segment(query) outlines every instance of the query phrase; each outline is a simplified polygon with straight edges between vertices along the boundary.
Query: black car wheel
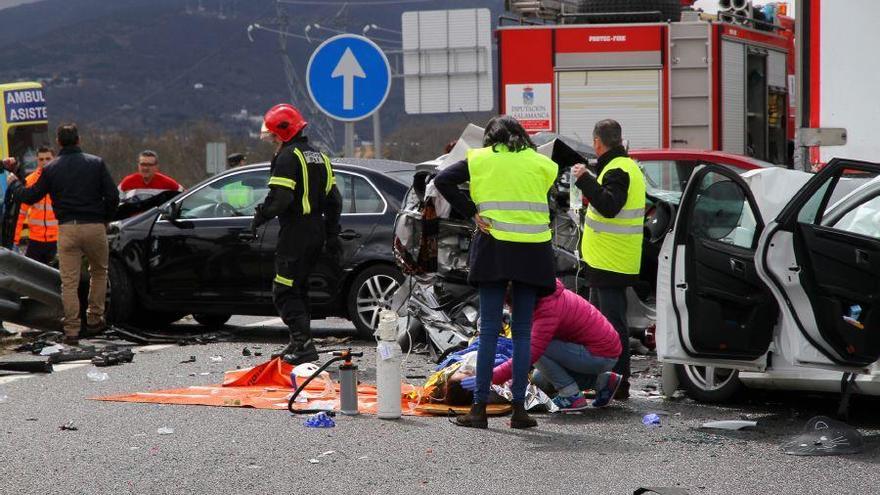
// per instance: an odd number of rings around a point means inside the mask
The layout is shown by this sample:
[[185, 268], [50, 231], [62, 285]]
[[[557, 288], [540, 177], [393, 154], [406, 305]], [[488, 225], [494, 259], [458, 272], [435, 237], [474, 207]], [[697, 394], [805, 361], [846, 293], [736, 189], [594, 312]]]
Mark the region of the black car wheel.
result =
[[676, 369], [682, 387], [692, 399], [702, 402], [715, 403], [727, 401], [743, 389], [743, 384], [739, 379], [737, 370], [707, 366], [681, 365], [676, 365]]
[[193, 318], [201, 325], [210, 328], [222, 328], [230, 319], [232, 315], [226, 314], [193, 314]]
[[390, 309], [393, 295], [403, 281], [403, 276], [397, 269], [388, 265], [374, 265], [365, 269], [355, 277], [349, 291], [347, 308], [349, 317], [355, 326], [359, 336], [366, 338], [372, 337], [379, 320], [379, 313], [384, 309]]
[[[136, 304], [134, 290], [129, 276], [123, 264], [119, 260], [111, 259], [109, 265], [108, 279], [109, 281], [105, 314], [108, 324], [127, 323], [132, 316]], [[85, 298], [87, 301], [87, 295], [88, 289], [87, 288]]]

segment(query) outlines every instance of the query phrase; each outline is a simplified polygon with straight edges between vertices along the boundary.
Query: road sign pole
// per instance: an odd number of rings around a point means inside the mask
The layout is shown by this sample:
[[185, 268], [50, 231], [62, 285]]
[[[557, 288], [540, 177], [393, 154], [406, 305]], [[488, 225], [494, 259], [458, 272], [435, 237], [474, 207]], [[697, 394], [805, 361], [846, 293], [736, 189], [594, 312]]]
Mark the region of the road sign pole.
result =
[[345, 131], [344, 152], [344, 157], [353, 157], [354, 153], [354, 122], [345, 122], [344, 127]]
[[383, 158], [381, 126], [379, 111], [378, 109], [372, 116], [373, 122], [373, 130], [374, 150], [374, 154], [375, 158]]

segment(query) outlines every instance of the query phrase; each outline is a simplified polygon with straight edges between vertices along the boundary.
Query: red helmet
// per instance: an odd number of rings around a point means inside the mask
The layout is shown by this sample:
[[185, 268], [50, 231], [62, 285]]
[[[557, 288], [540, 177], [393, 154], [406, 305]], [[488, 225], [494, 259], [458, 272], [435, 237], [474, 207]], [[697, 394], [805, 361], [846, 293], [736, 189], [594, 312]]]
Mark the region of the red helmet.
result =
[[296, 108], [289, 104], [278, 104], [269, 109], [264, 116], [264, 123], [269, 132], [270, 132], [285, 142], [297, 135], [301, 130], [307, 126], [307, 122]]

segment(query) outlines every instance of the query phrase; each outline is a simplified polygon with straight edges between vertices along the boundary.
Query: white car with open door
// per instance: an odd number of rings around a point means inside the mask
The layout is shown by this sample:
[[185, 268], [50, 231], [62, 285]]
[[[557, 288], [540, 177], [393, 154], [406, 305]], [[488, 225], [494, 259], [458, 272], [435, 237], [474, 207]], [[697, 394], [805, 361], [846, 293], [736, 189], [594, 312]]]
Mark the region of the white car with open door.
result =
[[657, 351], [660, 362], [673, 363], [682, 385], [695, 400], [718, 401], [728, 399], [743, 385], [765, 388], [824, 391], [839, 391], [848, 378], [855, 377], [855, 392], [880, 396], [880, 368], [876, 363], [880, 354], [880, 164], [834, 159], [818, 174], [776, 168], [751, 171], [741, 175], [713, 164], [695, 169], [682, 198], [674, 226], [660, 252], [657, 289]]

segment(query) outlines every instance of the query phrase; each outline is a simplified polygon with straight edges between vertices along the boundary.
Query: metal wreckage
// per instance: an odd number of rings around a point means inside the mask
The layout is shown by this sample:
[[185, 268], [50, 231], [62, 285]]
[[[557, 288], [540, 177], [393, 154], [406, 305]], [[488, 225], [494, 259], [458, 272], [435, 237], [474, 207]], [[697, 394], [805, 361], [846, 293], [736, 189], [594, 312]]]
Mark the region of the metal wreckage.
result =
[[[473, 220], [459, 216], [433, 187], [432, 180], [439, 170], [465, 158], [468, 149], [482, 147], [483, 128], [470, 124], [449, 153], [419, 166], [396, 221], [393, 249], [398, 265], [406, 276], [391, 305], [400, 315], [398, 342], [404, 352], [410, 352], [414, 346], [426, 345], [428, 352], [437, 363], [441, 362], [450, 354], [465, 348], [478, 332], [479, 303], [477, 289], [468, 283], [468, 252], [475, 229]], [[574, 140], [551, 133], [539, 133], [532, 137], [540, 152], [559, 164], [559, 175], [550, 195], [552, 241], [556, 259], [557, 277], [570, 289], [586, 296], [588, 289], [581, 275], [581, 264], [579, 255], [581, 208], [570, 208], [570, 187], [569, 170], [575, 163], [595, 163], [596, 155], [592, 148]], [[654, 293], [650, 280], [628, 291], [628, 323], [635, 335], [644, 338], [646, 329], [649, 337], [655, 320]], [[646, 257], [648, 261], [657, 259], [655, 255]], [[651, 233], [648, 239], [663, 235]], [[505, 310], [505, 322], [510, 315]]]

